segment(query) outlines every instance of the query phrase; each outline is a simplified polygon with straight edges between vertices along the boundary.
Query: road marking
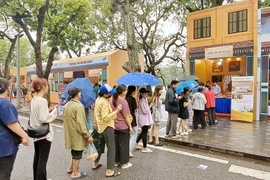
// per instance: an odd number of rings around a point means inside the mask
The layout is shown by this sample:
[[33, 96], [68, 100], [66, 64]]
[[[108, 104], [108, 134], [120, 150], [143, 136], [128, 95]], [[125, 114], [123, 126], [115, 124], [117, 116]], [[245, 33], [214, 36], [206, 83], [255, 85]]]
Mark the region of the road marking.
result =
[[[53, 123], [51, 123], [52, 126], [60, 128], [64, 128], [63, 127], [62, 125], [58, 125]], [[29, 117], [21, 116], [19, 116], [19, 119], [28, 120], [29, 120]]]
[[177, 150], [164, 147], [159, 147], [151, 145], [148, 145], [152, 148], [158, 149], [163, 151], [172, 152], [174, 153], [183, 155], [197, 158], [206, 160], [215, 162], [224, 164], [228, 164], [229, 162], [229, 161], [221, 159], [215, 158], [210, 157], [197, 154], [181, 151]]
[[[150, 144], [151, 148], [153, 148], [169, 152], [171, 152], [183, 155], [197, 158], [211, 161], [220, 163], [224, 164], [228, 164], [229, 162], [229, 161], [221, 159], [215, 158], [210, 157], [197, 154], [195, 154], [187, 152], [176, 150], [164, 147], [151, 146]], [[19, 116], [20, 119], [28, 120], [29, 118], [23, 116]], [[63, 126], [55, 124], [51, 124], [54, 126], [59, 128], [63, 128]]]
[[248, 176], [260, 179], [269, 180], [270, 180], [270, 173], [268, 172], [261, 171], [249, 168], [233, 165], [231, 165], [228, 171], [229, 172], [240, 174], [247, 176]]

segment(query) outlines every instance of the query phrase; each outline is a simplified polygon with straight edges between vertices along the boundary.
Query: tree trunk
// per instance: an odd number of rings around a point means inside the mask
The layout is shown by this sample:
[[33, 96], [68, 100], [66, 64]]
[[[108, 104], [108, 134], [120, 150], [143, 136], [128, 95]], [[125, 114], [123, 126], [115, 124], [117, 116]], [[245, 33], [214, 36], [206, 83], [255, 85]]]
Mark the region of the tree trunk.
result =
[[128, 72], [141, 72], [141, 68], [139, 62], [138, 51], [134, 29], [134, 22], [130, 12], [131, 12], [131, 5], [129, 1], [130, 0], [125, 0], [125, 2], [123, 6], [122, 5], [123, 11], [122, 15], [124, 16], [124, 20], [127, 37], [127, 49], [128, 53], [129, 61], [127, 62], [122, 66], [124, 70], [125, 70]]
[[35, 59], [36, 67], [36, 73], [39, 78], [44, 78], [43, 70], [42, 61], [41, 52], [41, 48], [35, 47], [35, 55], [36, 61]]
[[3, 77], [7, 79], [10, 79], [10, 64], [14, 51], [16, 44], [17, 38], [15, 38], [11, 40], [11, 45], [7, 56], [5, 62], [4, 73]]

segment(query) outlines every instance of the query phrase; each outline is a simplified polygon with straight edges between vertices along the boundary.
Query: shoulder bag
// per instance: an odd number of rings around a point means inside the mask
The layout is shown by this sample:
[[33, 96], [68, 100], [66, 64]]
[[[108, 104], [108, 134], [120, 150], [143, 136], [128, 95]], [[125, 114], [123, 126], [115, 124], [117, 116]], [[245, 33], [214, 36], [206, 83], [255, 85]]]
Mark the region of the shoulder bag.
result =
[[38, 138], [46, 136], [50, 131], [49, 123], [44, 123], [40, 126], [37, 128], [32, 128], [30, 125], [30, 120], [28, 123], [27, 132], [29, 137], [34, 138]]
[[30, 120], [31, 108], [30, 106], [30, 111], [28, 124], [27, 131], [29, 137], [34, 138], [38, 138], [46, 136], [50, 131], [50, 128], [49, 123], [43, 123], [42, 125], [37, 128], [32, 128], [30, 125]]

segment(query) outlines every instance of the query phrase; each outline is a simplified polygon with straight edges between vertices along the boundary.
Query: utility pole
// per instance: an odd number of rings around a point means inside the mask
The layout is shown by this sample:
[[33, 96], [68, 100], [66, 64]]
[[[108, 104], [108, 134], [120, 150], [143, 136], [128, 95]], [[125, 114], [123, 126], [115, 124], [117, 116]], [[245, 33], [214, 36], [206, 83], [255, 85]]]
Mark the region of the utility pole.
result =
[[18, 28], [17, 41], [17, 64], [16, 62], [17, 69], [17, 94], [16, 92], [17, 96], [16, 98], [17, 102], [17, 109], [20, 109], [21, 108], [20, 97], [20, 28]]

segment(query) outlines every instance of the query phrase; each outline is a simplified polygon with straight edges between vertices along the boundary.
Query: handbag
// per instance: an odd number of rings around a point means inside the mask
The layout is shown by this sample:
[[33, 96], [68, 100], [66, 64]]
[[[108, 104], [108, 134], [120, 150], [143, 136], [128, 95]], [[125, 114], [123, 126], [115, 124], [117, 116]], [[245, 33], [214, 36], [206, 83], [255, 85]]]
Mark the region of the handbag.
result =
[[28, 125], [27, 130], [28, 136], [32, 138], [38, 138], [46, 136], [50, 131], [49, 123], [44, 123], [40, 126], [37, 128], [32, 128], [30, 125], [30, 121], [28, 121]]
[[[50, 128], [49, 123], [44, 123], [40, 126], [37, 128], [32, 128], [30, 125], [30, 116], [29, 114], [29, 119], [27, 129], [27, 133], [29, 137], [34, 138], [38, 138], [46, 136], [50, 131]], [[30, 106], [30, 115], [31, 113], [31, 104]]]

